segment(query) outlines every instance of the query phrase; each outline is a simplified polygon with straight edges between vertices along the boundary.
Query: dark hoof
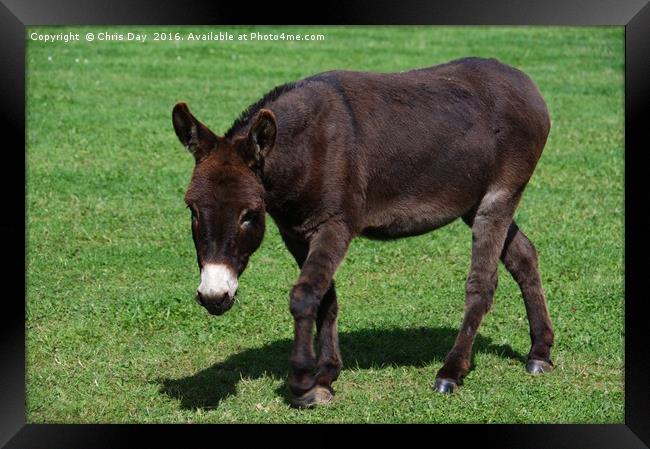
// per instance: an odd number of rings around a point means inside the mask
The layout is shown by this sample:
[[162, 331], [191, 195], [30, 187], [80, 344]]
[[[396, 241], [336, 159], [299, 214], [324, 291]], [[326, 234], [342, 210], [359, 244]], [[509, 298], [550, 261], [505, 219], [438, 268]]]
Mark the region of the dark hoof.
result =
[[311, 408], [320, 405], [328, 404], [333, 398], [333, 391], [329, 388], [317, 385], [299, 397], [293, 400], [292, 405], [297, 408]]
[[542, 360], [528, 360], [526, 367], [527, 372], [531, 374], [536, 375], [547, 373], [553, 371], [553, 366], [552, 364]]
[[435, 382], [434, 387], [435, 391], [439, 393], [449, 394], [453, 393], [458, 389], [458, 385], [454, 380], [445, 378], [437, 378]]

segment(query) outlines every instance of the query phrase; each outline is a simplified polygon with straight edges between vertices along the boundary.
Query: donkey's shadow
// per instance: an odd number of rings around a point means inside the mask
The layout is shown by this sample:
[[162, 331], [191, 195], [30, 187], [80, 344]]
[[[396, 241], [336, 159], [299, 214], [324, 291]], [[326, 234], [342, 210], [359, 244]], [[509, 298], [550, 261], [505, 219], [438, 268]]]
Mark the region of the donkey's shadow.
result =
[[[249, 378], [270, 377], [276, 379], [285, 379], [288, 374], [288, 357], [292, 347], [292, 340], [283, 339], [258, 348], [249, 349], [231, 356], [223, 362], [215, 364], [190, 376], [178, 379], [158, 379], [161, 393], [180, 400], [182, 409], [209, 409], [217, 407], [221, 400], [236, 393], [236, 386], [241, 378]], [[453, 343], [458, 331], [452, 328], [412, 328], [410, 329], [376, 329], [339, 333], [339, 340], [345, 369], [357, 369], [380, 368], [386, 366], [409, 366], [422, 367], [436, 361], [441, 363]], [[492, 353], [524, 363], [525, 357], [517, 353], [508, 345], [493, 345], [490, 339], [477, 334], [474, 346], [474, 352]], [[288, 390], [284, 385], [276, 390], [288, 403], [290, 399]], [[431, 376], [431, 384], [435, 376], [435, 371], [432, 367]]]

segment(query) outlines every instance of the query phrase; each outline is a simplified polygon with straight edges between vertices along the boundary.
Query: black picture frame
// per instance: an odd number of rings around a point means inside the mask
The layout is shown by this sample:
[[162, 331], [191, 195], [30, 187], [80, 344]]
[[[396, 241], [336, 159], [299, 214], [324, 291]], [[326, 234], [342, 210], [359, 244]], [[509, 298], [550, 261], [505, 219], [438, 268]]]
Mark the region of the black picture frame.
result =
[[[625, 276], [625, 424], [483, 425], [440, 425], [427, 429], [418, 428], [430, 442], [469, 436], [490, 446], [526, 448], [647, 448], [650, 442], [650, 359], [646, 351], [647, 332], [646, 319], [648, 293], [643, 278], [650, 231], [644, 188], [644, 153], [650, 149], [648, 133], [644, 132], [650, 106], [650, 9], [647, 0], [599, 0], [493, 1], [447, 0], [430, 3], [411, 0], [386, 4], [351, 2], [325, 5], [301, 4], [283, 8], [274, 3], [249, 4], [244, 2], [156, 2], [152, 0], [108, 0], [88, 2], [81, 0], [36, 1], [4, 0], [0, 7], [0, 62], [0, 107], [5, 166], [0, 182], [4, 198], [4, 209], [0, 216], [0, 231], [4, 258], [3, 281], [4, 291], [0, 345], [0, 444], [7, 448], [104, 448], [127, 447], [146, 440], [146, 446], [167, 447], [199, 446], [204, 439], [214, 444], [236, 436], [242, 438], [241, 426], [183, 425], [104, 425], [26, 424], [25, 405], [25, 247], [26, 243], [25, 158], [25, 74], [26, 26], [38, 25], [259, 24], [294, 24], [517, 25], [625, 25], [625, 237]], [[291, 433], [284, 429], [279, 437], [289, 442]]]

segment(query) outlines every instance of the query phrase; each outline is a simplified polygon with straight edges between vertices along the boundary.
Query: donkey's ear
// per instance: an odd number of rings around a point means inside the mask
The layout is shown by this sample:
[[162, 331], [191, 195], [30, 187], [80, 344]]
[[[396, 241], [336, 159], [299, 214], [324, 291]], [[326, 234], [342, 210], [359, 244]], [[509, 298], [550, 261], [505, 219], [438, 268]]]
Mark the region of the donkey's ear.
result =
[[244, 156], [247, 160], [250, 166], [260, 166], [273, 147], [275, 143], [277, 128], [275, 116], [272, 111], [265, 109], [261, 109], [257, 114], [250, 129]]
[[212, 151], [216, 146], [218, 142], [218, 137], [192, 115], [186, 103], [180, 102], [173, 107], [172, 118], [174, 129], [179, 139], [189, 152], [193, 154], [197, 162]]

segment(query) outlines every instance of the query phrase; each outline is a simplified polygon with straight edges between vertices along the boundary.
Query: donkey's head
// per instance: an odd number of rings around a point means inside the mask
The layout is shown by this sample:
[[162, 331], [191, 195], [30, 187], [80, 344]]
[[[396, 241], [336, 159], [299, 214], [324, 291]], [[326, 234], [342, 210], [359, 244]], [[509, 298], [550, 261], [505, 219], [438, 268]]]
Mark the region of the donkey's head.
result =
[[271, 111], [264, 109], [260, 110], [252, 121], [248, 133], [231, 139], [217, 136], [191, 114], [185, 103], [179, 103], [174, 107], [172, 116], [174, 129], [181, 142], [194, 157], [196, 162], [189, 187], [184, 199], [191, 212], [191, 226], [201, 278], [197, 291], [197, 301], [212, 314], [221, 315], [233, 305], [238, 285], [238, 277], [244, 270], [250, 256], [261, 244], [265, 228], [264, 190], [259, 175], [264, 159], [275, 143], [276, 129], [275, 117]]

